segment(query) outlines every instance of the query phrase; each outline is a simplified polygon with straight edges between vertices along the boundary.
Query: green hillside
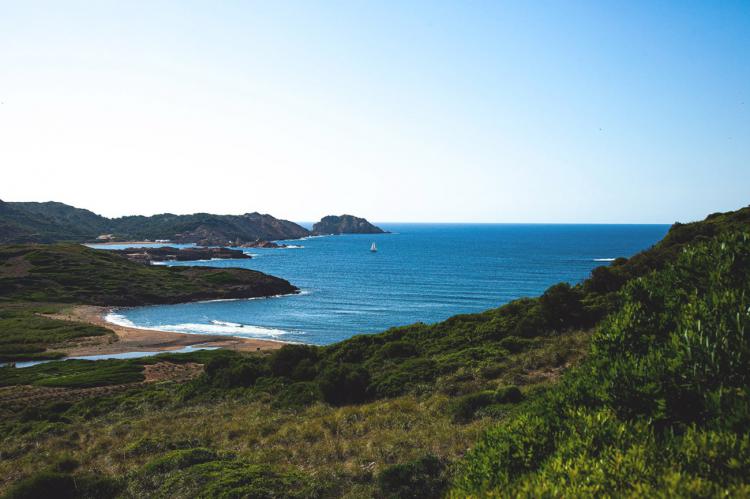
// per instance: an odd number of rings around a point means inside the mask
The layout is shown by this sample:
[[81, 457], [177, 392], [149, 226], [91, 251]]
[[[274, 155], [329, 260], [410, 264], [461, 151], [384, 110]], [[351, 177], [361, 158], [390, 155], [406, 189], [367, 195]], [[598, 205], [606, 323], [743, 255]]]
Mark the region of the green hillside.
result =
[[57, 202], [0, 202], [0, 243], [30, 243], [83, 242], [95, 240], [99, 235], [109, 234], [119, 241], [168, 239], [177, 242], [223, 245], [236, 242], [251, 242], [257, 240], [295, 239], [309, 235], [309, 231], [295, 223], [258, 213], [247, 213], [243, 215], [218, 215], [203, 213], [185, 215], [163, 214], [151, 216], [131, 216], [109, 219], [88, 211]]
[[150, 266], [132, 262], [122, 256], [73, 244], [23, 245], [0, 246], [0, 300], [70, 303], [115, 306], [176, 303], [210, 299], [243, 298], [291, 293], [297, 289], [285, 280], [247, 269], [195, 267], [172, 267]]
[[[31, 368], [6, 380], [6, 391], [25, 385], [66, 389], [132, 382], [130, 391], [32, 408], [15, 401], [0, 424], [0, 453], [13, 457], [0, 462], [0, 487], [19, 497], [53, 488], [81, 496], [164, 497], [475, 497], [538, 496], [744, 497], [750, 494], [750, 404], [748, 394], [750, 363], [750, 208], [730, 213], [713, 215], [701, 222], [675, 225], [660, 243], [638, 255], [598, 269], [582, 285], [557, 284], [538, 298], [518, 300], [484, 313], [457, 316], [435, 325], [419, 324], [356, 337], [327, 347], [289, 346], [268, 355], [217, 351], [97, 364]], [[152, 363], [202, 363], [205, 372], [189, 382], [138, 385], [139, 373]]]

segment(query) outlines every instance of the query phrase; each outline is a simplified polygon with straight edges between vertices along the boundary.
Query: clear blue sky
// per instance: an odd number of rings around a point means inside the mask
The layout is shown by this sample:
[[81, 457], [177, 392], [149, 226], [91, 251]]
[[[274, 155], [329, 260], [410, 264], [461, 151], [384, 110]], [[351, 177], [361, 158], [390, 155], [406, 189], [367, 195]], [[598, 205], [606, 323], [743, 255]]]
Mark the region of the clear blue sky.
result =
[[570, 2], [498, 2], [132, 1], [0, 1], [0, 198], [7, 200], [58, 200], [110, 215], [206, 211], [222, 213], [265, 212], [293, 220], [313, 220], [330, 213], [351, 213], [382, 221], [573, 222], [682, 222], [750, 204], [750, 2]]

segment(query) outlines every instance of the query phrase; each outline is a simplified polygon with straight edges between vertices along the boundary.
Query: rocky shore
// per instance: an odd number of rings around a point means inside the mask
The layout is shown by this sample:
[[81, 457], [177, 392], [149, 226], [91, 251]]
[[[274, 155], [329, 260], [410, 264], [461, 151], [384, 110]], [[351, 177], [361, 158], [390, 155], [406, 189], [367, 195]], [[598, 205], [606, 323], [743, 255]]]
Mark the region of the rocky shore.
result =
[[147, 264], [152, 262], [173, 261], [192, 261], [218, 259], [249, 259], [252, 257], [240, 250], [236, 250], [227, 248], [203, 247], [177, 248], [173, 247], [134, 247], [121, 250], [112, 250], [113, 253], [119, 254], [133, 261]]

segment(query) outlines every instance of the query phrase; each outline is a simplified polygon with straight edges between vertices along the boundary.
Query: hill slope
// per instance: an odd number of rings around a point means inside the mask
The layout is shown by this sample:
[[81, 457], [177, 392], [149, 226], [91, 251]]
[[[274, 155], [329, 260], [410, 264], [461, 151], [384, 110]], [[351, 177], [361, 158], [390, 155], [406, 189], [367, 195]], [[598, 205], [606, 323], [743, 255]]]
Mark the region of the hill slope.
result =
[[148, 217], [142, 216], [132, 216], [110, 219], [103, 217], [92, 212], [56, 202], [37, 203], [29, 202], [8, 203], [0, 201], [0, 243], [24, 243], [29, 242], [44, 243], [68, 241], [73, 242], [90, 241], [103, 234], [112, 234], [116, 240], [168, 239], [180, 243], [196, 243], [208, 245], [223, 245], [261, 240], [295, 239], [309, 235], [308, 230], [292, 222], [277, 219], [269, 215], [254, 213], [239, 215], [217, 215], [202, 213], [186, 215], [161, 214]]
[[210, 299], [245, 298], [293, 293], [298, 290], [287, 281], [255, 271], [244, 269], [197, 267], [168, 267], [143, 265], [107, 251], [97, 250], [74, 244], [55, 244], [51, 245], [22, 245], [0, 246], [0, 299], [6, 301], [28, 301], [120, 306], [176, 303]]
[[[181, 385], [133, 386], [128, 393], [23, 410], [11, 407], [0, 424], [0, 452], [12, 457], [0, 463], [0, 486], [34, 495], [55, 482], [91, 495], [174, 496], [399, 497], [538, 496], [743, 497], [750, 494], [750, 408], [748, 392], [750, 365], [750, 226], [747, 208], [691, 224], [675, 225], [662, 242], [634, 257], [597, 270], [582, 285], [555, 284], [540, 297], [520, 299], [484, 313], [461, 315], [434, 325], [418, 324], [354, 338], [326, 347], [291, 345], [269, 355], [246, 355], [219, 351], [162, 357], [148, 362], [199, 362], [206, 366], [203, 375]], [[21, 370], [6, 390], [29, 391], [28, 385], [69, 387], [127, 379], [146, 361], [115, 361], [82, 377], [82, 366]], [[74, 442], [59, 436], [76, 434]]]

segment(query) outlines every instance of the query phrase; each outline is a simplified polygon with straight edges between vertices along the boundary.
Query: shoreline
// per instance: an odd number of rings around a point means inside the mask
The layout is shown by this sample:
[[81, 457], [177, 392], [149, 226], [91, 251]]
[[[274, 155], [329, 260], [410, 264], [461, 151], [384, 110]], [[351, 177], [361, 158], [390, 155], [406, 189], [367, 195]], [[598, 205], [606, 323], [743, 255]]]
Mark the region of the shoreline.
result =
[[87, 245], [107, 246], [112, 245], [126, 245], [161, 244], [167, 246], [181, 243], [169, 242], [143, 241], [108, 241], [104, 242], [85, 242], [80, 244]]
[[62, 352], [69, 356], [82, 356], [136, 352], [166, 352], [192, 346], [203, 345], [240, 351], [265, 351], [279, 349], [288, 343], [280, 341], [221, 336], [217, 335], [181, 333], [124, 326], [108, 322], [104, 317], [117, 308], [88, 305], [77, 305], [60, 313], [54, 314], [45, 314], [44, 316], [53, 319], [80, 322], [97, 326], [110, 330], [114, 335], [86, 337], [73, 344], [69, 343], [51, 347], [50, 350]]

